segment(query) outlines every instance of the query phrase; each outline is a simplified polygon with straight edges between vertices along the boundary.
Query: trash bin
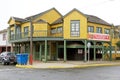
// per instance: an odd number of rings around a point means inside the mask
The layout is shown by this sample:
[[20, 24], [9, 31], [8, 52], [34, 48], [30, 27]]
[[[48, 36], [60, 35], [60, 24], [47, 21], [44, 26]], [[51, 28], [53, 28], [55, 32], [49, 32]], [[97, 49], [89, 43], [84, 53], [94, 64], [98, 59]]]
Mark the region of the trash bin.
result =
[[21, 65], [26, 65], [28, 60], [28, 54], [26, 53], [23, 53], [15, 55], [17, 56], [17, 63]]

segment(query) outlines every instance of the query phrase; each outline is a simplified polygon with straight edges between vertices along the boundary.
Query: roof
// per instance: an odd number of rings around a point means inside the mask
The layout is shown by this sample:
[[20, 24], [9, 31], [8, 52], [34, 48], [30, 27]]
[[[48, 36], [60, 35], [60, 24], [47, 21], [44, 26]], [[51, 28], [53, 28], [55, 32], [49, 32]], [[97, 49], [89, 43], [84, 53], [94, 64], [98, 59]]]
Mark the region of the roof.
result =
[[47, 22], [41, 19], [35, 22], [33, 23], [47, 23]]
[[63, 17], [62, 17], [58, 19], [52, 23], [52, 25], [57, 24], [59, 24], [63, 22]]
[[107, 22], [103, 20], [98, 17], [92, 15], [84, 14], [87, 16], [88, 22], [99, 23], [97, 24], [109, 25], [109, 26], [112, 25]]
[[76, 11], [81, 14], [85, 17], [87, 17], [83, 14], [85, 13], [83, 13], [77, 9], [75, 8], [73, 9], [64, 16], [64, 18], [74, 11]]
[[1, 30], [0, 33], [1, 33], [7, 32], [7, 29], [3, 29], [5, 30]]
[[[85, 14], [85, 15], [87, 18], [88, 22], [96, 23], [100, 24], [107, 25], [111, 26], [112, 25], [107, 22], [103, 20], [98, 17], [91, 15], [89, 15]], [[62, 23], [63, 21], [63, 17], [60, 18], [56, 20], [56, 21], [52, 23], [52, 25]]]
[[35, 15], [30, 16], [25, 18], [25, 19], [30, 20], [32, 17], [32, 20], [36, 19], [38, 17], [39, 15], [39, 17], [52, 10], [54, 10], [59, 14], [62, 16], [61, 13], [60, 13], [54, 8], [52, 8], [48, 10]]
[[[85, 14], [81, 12], [77, 9], [75, 9], [75, 8], [68, 13], [64, 16], [61, 15], [55, 8], [52, 8], [48, 10], [38, 14], [31, 16], [25, 18], [25, 19], [15, 17], [11, 17], [16, 20], [14, 21], [24, 22], [29, 21], [31, 18], [33, 20], [37, 18], [38, 17], [39, 17], [48, 12], [51, 10], [53, 10], [53, 9], [57, 11], [59, 15], [60, 14], [61, 16], [62, 17], [58, 19], [52, 23], [52, 25], [56, 24], [63, 23], [63, 19], [71, 13], [71, 12], [76, 11], [80, 13], [85, 17], [87, 18], [88, 22], [96, 23], [110, 26], [112, 25], [110, 24], [102, 19], [101, 19], [98, 17], [91, 15]], [[46, 21], [40, 19], [40, 20], [37, 21], [38, 24], [38, 22], [41, 23], [41, 22], [44, 23], [42, 22], [46, 23]]]
[[28, 20], [16, 17], [11, 17], [14, 19], [16, 20], [14, 21], [24, 22]]

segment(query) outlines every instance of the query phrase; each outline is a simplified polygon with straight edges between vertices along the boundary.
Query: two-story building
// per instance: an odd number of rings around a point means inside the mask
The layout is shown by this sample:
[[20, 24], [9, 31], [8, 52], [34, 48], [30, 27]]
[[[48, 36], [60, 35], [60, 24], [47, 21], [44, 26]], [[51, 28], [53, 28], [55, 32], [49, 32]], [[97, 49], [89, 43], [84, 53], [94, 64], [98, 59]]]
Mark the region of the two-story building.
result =
[[8, 36], [7, 29], [3, 29], [5, 30], [1, 30], [0, 33], [0, 53], [3, 52], [7, 51], [11, 51], [11, 45], [8, 41]]
[[[59, 13], [55, 8], [51, 8], [53, 9], [50, 9], [41, 13], [22, 19], [22, 18], [11, 17], [9, 21], [8, 20], [9, 28], [9, 40], [12, 44], [13, 49], [12, 50], [18, 53], [30, 53], [30, 47], [31, 35], [32, 37], [32, 41], [33, 45], [32, 46], [34, 58], [34, 60], [42, 60], [46, 61], [51, 60], [65, 60], [63, 61], [70, 60], [80, 60], [87, 61], [87, 59], [94, 60], [96, 60], [105, 59], [107, 54], [107, 58], [111, 59], [112, 57], [111, 51], [112, 47], [111, 46], [111, 42], [110, 33], [111, 25], [105, 21], [97, 17], [92, 15], [88, 15], [83, 13], [76, 9], [74, 9], [69, 12], [64, 16]], [[90, 43], [91, 45], [89, 49], [90, 49], [88, 54], [88, 49], [87, 44]], [[106, 52], [109, 50], [109, 53]], [[32, 32], [32, 36], [31, 34]], [[89, 59], [88, 57], [89, 55]]]

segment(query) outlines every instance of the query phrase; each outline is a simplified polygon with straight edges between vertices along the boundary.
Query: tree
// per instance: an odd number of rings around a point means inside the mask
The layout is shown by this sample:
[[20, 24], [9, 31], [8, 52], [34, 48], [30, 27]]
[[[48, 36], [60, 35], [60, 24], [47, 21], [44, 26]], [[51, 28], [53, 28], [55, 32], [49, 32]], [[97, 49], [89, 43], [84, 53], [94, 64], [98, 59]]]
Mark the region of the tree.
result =
[[119, 40], [116, 44], [118, 48], [119, 47], [120, 49], [120, 42]]

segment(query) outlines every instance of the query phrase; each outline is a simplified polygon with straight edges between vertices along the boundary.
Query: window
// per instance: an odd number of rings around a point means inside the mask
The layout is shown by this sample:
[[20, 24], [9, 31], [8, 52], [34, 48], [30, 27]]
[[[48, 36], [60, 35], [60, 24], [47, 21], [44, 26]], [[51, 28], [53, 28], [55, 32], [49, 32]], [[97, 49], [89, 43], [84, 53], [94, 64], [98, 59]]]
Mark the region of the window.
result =
[[3, 33], [3, 41], [6, 40], [6, 33]]
[[14, 39], [14, 31], [12, 29], [10, 32], [10, 38], [11, 40]]
[[16, 40], [17, 39], [21, 38], [21, 29], [19, 25], [17, 25], [16, 27], [15, 36]]
[[28, 26], [26, 27], [24, 27], [24, 34], [27, 38], [28, 34]]
[[88, 32], [94, 32], [94, 27], [92, 26], [88, 26]]
[[71, 36], [76, 36], [76, 37], [80, 35], [80, 21], [78, 20], [72, 20], [71, 23]]
[[62, 27], [58, 27], [57, 30], [58, 33], [61, 33], [62, 31]]
[[101, 27], [97, 27], [96, 29], [96, 33], [102, 33], [102, 28]]
[[105, 29], [104, 32], [106, 34], [110, 34], [110, 30], [109, 29]]
[[58, 31], [56, 30], [58, 29], [54, 28], [52, 30], [51, 28], [51, 33], [54, 34]]

